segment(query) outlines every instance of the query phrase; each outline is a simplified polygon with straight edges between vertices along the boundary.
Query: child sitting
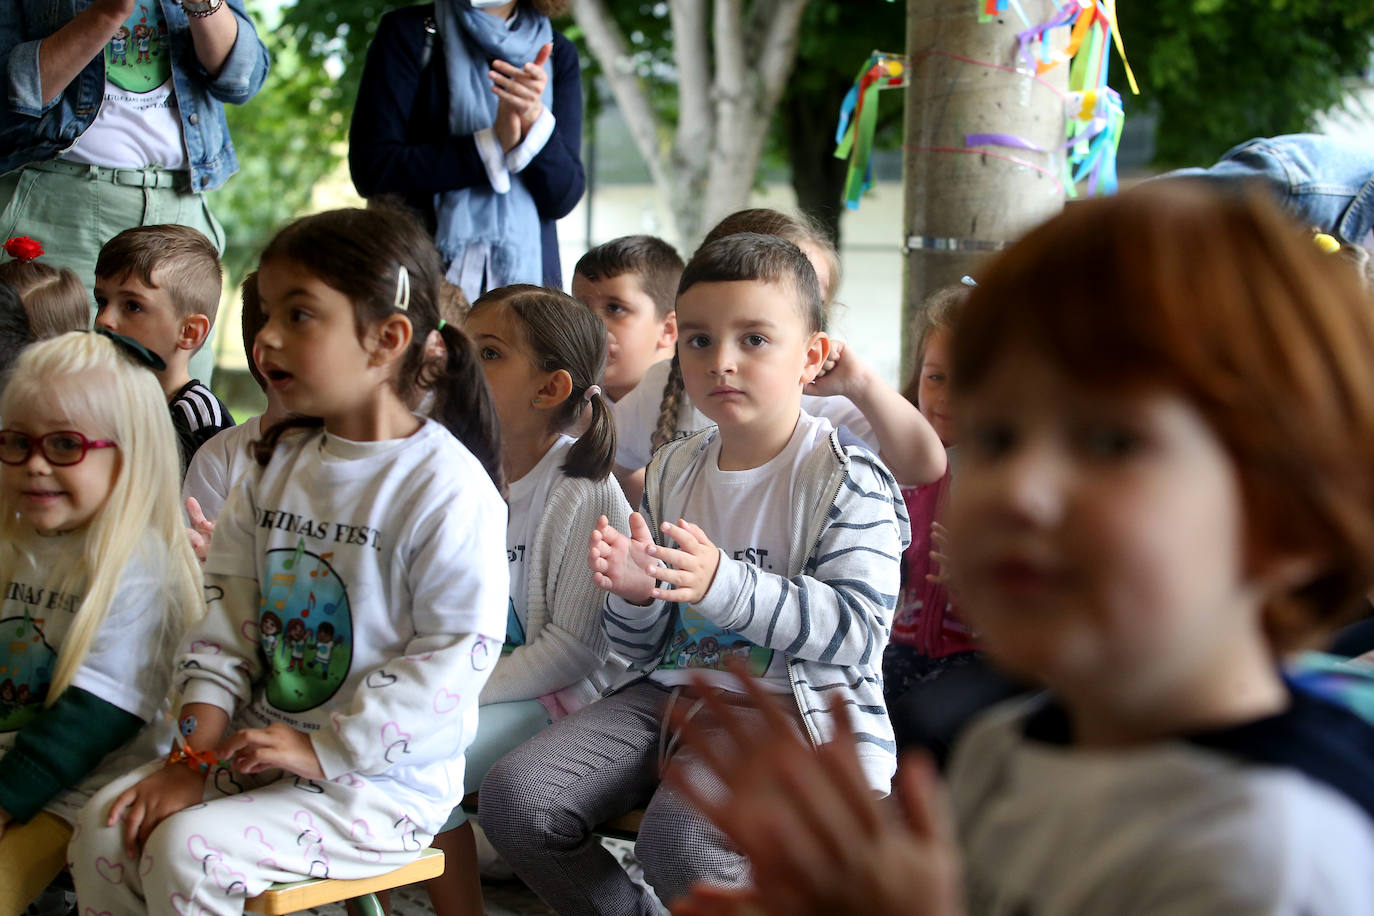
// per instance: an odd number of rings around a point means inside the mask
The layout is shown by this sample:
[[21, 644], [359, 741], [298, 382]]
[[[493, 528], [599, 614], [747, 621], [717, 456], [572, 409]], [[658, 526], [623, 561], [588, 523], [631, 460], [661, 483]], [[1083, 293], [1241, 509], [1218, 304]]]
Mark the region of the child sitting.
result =
[[[800, 249], [776, 237], [742, 233], [705, 245], [685, 268], [677, 302], [680, 360], [686, 389], [716, 424], [659, 450], [649, 468], [644, 516], [633, 514], [628, 538], [601, 519], [591, 536], [588, 560], [600, 587], [610, 592], [603, 622], [612, 646], [642, 674], [626, 687], [556, 723], [495, 764], [482, 785], [481, 820], [488, 837], [524, 881], [560, 913], [657, 913], [657, 905], [589, 835], [592, 826], [647, 803], [635, 850], [658, 897], [669, 901], [701, 879], [734, 885], [748, 882], [749, 866], [730, 843], [660, 781], [668, 768], [681, 769], [692, 782], [709, 772], [698, 753], [685, 753], [664, 721], [672, 707], [699, 710], [702, 694], [719, 692], [732, 704], [744, 699], [723, 669], [730, 658], [740, 658], [789, 700], [788, 727], [818, 743], [831, 739], [837, 722], [826, 701], [834, 696], [862, 711], [864, 781], [875, 792], [886, 793], [895, 765], [893, 740], [881, 694], [879, 666], [898, 586], [900, 555], [909, 535], [896, 482], [871, 452], [800, 408], [803, 387], [820, 371], [826, 351], [816, 274]], [[690, 671], [711, 673], [709, 689], [689, 686]], [[715, 731], [714, 717], [696, 717], [701, 726]], [[700, 790], [710, 796], [717, 786], [708, 776]]]
[[0, 264], [0, 282], [7, 283], [19, 294], [28, 315], [29, 324], [35, 340], [47, 339], [70, 331], [87, 329], [91, 323], [87, 293], [77, 273], [69, 268], [57, 268], [36, 259], [43, 253], [41, 244], [29, 238], [9, 239], [3, 248], [12, 258]]
[[[919, 412], [839, 341], [830, 341], [821, 373], [805, 390], [802, 406], [808, 413], [828, 419], [836, 428], [843, 427], [877, 451], [902, 484], [920, 484], [935, 481], [945, 470], [945, 454], [938, 438]], [[616, 405], [617, 437], [616, 474], [632, 504], [637, 504], [643, 491], [643, 471], [653, 451], [675, 437], [710, 426], [708, 415], [686, 393], [677, 360], [655, 363], [645, 373], [640, 385]], [[820, 229], [804, 217], [797, 217], [758, 207], [729, 215], [709, 232], [703, 245], [739, 233], [757, 233], [784, 238], [804, 252], [816, 273], [822, 302], [822, 329], [839, 280], [840, 261], [833, 245]]]
[[176, 495], [177, 467], [172, 430], [156, 379], [115, 342], [97, 334], [72, 333], [30, 346], [20, 358], [0, 403], [5, 428], [0, 431], [0, 586], [0, 756], [0, 916], [16, 916], [65, 865], [67, 844], [81, 806], [96, 792], [140, 760], [165, 751], [171, 736], [165, 722], [173, 656], [181, 632], [203, 609], [200, 571], [183, 534]]
[[[678, 913], [953, 914], [1349, 914], [1374, 912], [1374, 727], [1283, 673], [1280, 657], [1358, 613], [1374, 578], [1374, 320], [1354, 272], [1320, 252], [1266, 200], [1163, 185], [1072, 206], [999, 256], [980, 277], [956, 330], [950, 357], [962, 453], [947, 518], [959, 604], [997, 664], [1049, 686], [1048, 694], [999, 706], [975, 723], [956, 749], [951, 769], [952, 815], [922, 759], [907, 759], [897, 781], [902, 805], [881, 811], [851, 776], [855, 747], [848, 736], [810, 756], [779, 725], [740, 735], [741, 754], [715, 758], [731, 791], [699, 799], [712, 819], [752, 857], [756, 887], [745, 892], [701, 893]], [[769, 778], [778, 759], [788, 760], [788, 780]], [[689, 742], [710, 742], [711, 735], [689, 728]]]
[[[615, 446], [611, 408], [597, 382], [605, 362], [606, 334], [603, 324], [578, 302], [560, 291], [516, 284], [486, 293], [472, 307], [464, 327], [478, 350], [502, 428], [502, 466], [510, 483], [505, 541], [511, 585], [505, 647], [479, 697], [478, 732], [466, 756], [465, 792], [475, 792], [493, 762], [557, 719], [596, 699], [624, 668], [612, 655], [600, 622], [604, 595], [595, 587], [581, 540], [569, 532], [590, 531], [603, 516], [625, 530], [631, 510], [610, 472]], [[446, 853], [445, 874], [426, 883], [437, 916], [482, 912], [472, 827], [458, 807], [433, 842]]]
[[572, 295], [604, 321], [610, 338], [603, 388], [611, 402], [617, 402], [638, 385], [649, 366], [673, 356], [677, 333], [674, 307], [677, 287], [684, 266], [681, 257], [669, 244], [654, 236], [636, 235], [613, 239], [587, 251], [577, 263], [572, 280]]
[[127, 229], [102, 246], [96, 265], [96, 326], [134, 339], [165, 363], [156, 373], [170, 406], [184, 470], [199, 447], [220, 431], [235, 425], [228, 408], [206, 386], [189, 375], [189, 360], [210, 337], [222, 290], [222, 272], [216, 247], [198, 231], [180, 225], [153, 225]]
[[[309, 877], [360, 878], [384, 873], [414, 860], [461, 798], [463, 753], [476, 728], [478, 696], [503, 638], [508, 579], [500, 536], [507, 514], [497, 486], [499, 437], [489, 395], [471, 345], [456, 327], [438, 327], [439, 258], [423, 228], [408, 214], [379, 208], [331, 211], [302, 218], [279, 232], [262, 254], [257, 285], [268, 320], [257, 336], [260, 364], [285, 407], [299, 418], [272, 427], [257, 446], [260, 466], [239, 479], [218, 522], [206, 571], [209, 610], [185, 647], [178, 668], [181, 741], [171, 757], [135, 770], [89, 803], [71, 853], [78, 896], [117, 916], [168, 909], [230, 915], [272, 883]], [[407, 407], [417, 388], [436, 388], [435, 421], [418, 417]], [[438, 329], [447, 351], [441, 361], [427, 356], [426, 341]]]

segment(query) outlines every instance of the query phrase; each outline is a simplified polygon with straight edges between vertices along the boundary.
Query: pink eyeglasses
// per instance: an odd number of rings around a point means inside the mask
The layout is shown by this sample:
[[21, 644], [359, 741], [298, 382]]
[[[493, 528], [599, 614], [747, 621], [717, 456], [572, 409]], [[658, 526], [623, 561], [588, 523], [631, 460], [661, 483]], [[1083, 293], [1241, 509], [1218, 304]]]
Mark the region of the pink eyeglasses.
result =
[[9, 429], [0, 431], [0, 462], [10, 465], [22, 465], [28, 461], [35, 448], [39, 449], [48, 463], [55, 466], [71, 466], [82, 462], [89, 450], [116, 447], [117, 443], [110, 440], [90, 440], [78, 431], [54, 431], [37, 438], [21, 432]]

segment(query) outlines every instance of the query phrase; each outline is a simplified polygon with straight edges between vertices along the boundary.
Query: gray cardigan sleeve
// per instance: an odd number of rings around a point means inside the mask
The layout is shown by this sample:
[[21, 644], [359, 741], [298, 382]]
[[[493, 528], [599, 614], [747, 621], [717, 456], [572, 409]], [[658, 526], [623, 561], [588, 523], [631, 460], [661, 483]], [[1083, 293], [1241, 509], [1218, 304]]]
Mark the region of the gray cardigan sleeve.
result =
[[600, 515], [605, 515], [616, 529], [627, 533], [630, 508], [615, 480], [597, 481], [567, 477], [552, 489], [535, 537], [528, 580], [527, 617], [528, 642], [500, 659], [479, 698], [482, 704], [533, 699], [568, 687], [591, 675], [606, 662], [611, 648], [601, 625], [604, 593], [595, 586], [587, 561], [588, 539]]

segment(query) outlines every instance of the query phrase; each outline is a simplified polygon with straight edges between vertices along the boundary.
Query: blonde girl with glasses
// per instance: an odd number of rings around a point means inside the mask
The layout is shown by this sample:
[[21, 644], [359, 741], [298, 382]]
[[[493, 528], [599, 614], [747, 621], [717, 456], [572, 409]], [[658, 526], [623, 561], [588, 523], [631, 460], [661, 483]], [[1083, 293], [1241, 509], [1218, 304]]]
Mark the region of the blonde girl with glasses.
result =
[[183, 530], [178, 501], [179, 455], [163, 395], [154, 375], [109, 338], [74, 331], [33, 346], [22, 354], [0, 400], [0, 551], [0, 655], [0, 916], [16, 915], [62, 869], [76, 814], [92, 794], [136, 763], [165, 751], [171, 736], [157, 726], [168, 701], [173, 652], [182, 633], [202, 607], [201, 574]]

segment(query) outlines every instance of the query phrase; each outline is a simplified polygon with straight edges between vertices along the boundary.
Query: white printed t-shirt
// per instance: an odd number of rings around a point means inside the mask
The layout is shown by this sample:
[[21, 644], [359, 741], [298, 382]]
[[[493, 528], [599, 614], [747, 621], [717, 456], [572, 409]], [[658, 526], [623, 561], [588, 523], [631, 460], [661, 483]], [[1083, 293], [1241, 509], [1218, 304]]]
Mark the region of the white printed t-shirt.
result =
[[252, 417], [242, 424], [223, 430], [201, 445], [191, 460], [182, 488], [182, 500], [194, 496], [206, 518], [213, 521], [218, 517], [233, 485], [245, 471], [257, 464], [250, 452], [250, 444], [261, 436], [261, 417]]
[[[671, 368], [671, 360], [664, 360], [650, 366], [638, 385], [616, 403], [614, 413], [617, 437], [616, 465], [632, 470], [647, 466], [652, 455], [651, 440], [658, 420], [663, 388]], [[845, 427], [877, 453], [879, 447], [870, 424], [849, 398], [802, 395], [802, 410], [814, 417], [825, 417], [835, 429]], [[684, 409], [679, 412], [677, 431], [679, 436], [716, 425], [683, 394]]]
[[[133, 740], [107, 755], [78, 785], [57, 795], [43, 809], [72, 824], [82, 806], [110, 781], [167, 752], [171, 738], [170, 727], [160, 715], [168, 705], [173, 646], [161, 644], [164, 613], [168, 598], [164, 584], [166, 559], [151, 538], [137, 548], [118, 585], [108, 613], [71, 684], [149, 723]], [[52, 576], [71, 562], [72, 552], [81, 550], [79, 533], [27, 539], [32, 556], [5, 585], [0, 611], [0, 756], [13, 746], [18, 732], [42, 711], [61, 647], [79, 606], [81, 595], [54, 592], [58, 585]]]
[[152, 166], [174, 169], [186, 169], [186, 153], [178, 104], [173, 86], [171, 60], [172, 47], [160, 0], [140, 3], [104, 48], [106, 78], [104, 98], [95, 119], [61, 158], [71, 162], [113, 168], [139, 169]]
[[565, 435], [560, 437], [535, 466], [518, 480], [508, 485], [509, 522], [507, 527], [506, 544], [510, 575], [510, 593], [506, 637], [506, 647], [520, 646], [526, 643], [528, 588], [528, 560], [550, 491], [555, 483], [562, 477], [561, 470], [570, 449], [577, 440]]
[[[754, 469], [727, 472], [719, 469], [721, 437], [715, 437], [702, 454], [696, 466], [663, 501], [668, 520], [684, 519], [700, 526], [726, 557], [753, 564], [768, 573], [786, 577], [790, 561], [788, 544], [792, 510], [799, 502], [792, 491], [802, 463], [814, 448], [824, 445], [833, 428], [827, 419], [808, 415], [803, 409], [789, 442], [778, 455]], [[669, 687], [689, 684], [690, 672], [700, 673], [716, 686], [739, 691], [735, 677], [728, 672], [728, 659], [736, 656], [772, 693], [792, 692], [784, 653], [755, 645], [714, 623], [687, 604], [680, 604], [665, 654], [650, 677]]]

